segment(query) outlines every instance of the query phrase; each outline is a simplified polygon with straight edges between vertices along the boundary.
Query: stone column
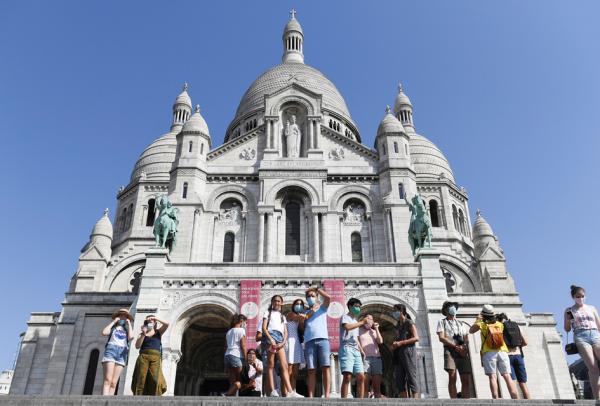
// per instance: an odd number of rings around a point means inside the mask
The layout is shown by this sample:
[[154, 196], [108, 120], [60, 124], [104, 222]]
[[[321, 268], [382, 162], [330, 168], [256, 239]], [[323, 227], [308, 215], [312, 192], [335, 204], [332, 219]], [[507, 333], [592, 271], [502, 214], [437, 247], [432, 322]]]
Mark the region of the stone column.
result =
[[259, 212], [259, 228], [258, 243], [257, 262], [263, 262], [264, 260], [264, 213]]
[[322, 218], [322, 223], [323, 227], [322, 234], [322, 251], [323, 253], [322, 258], [322, 262], [327, 262], [331, 259], [329, 259], [328, 246], [328, 233], [327, 212], [326, 214], [325, 212], [321, 214]]
[[200, 220], [201, 210], [202, 209], [196, 209], [194, 212], [192, 231], [191, 240], [189, 260], [191, 262], [195, 262], [197, 257], [196, 252], [196, 246], [197, 242], [196, 238], [197, 232], [197, 226]]
[[375, 245], [373, 229], [372, 220], [372, 215], [371, 213], [367, 213], [365, 217], [367, 223], [368, 231], [370, 239], [370, 247], [371, 261], [369, 262], [375, 262]]
[[267, 262], [274, 262], [273, 247], [275, 244], [275, 227], [274, 214], [272, 211], [267, 213], [267, 245], [266, 249], [267, 253]]
[[247, 221], [246, 214], [245, 212], [241, 214], [241, 222], [240, 249], [239, 262], [246, 262], [246, 243], [247, 237], [246, 239]]
[[319, 147], [319, 125], [317, 120], [314, 120], [313, 123], [314, 128], [313, 129], [314, 138], [313, 143], [313, 149], [318, 149]]
[[308, 119], [308, 123], [307, 128], [308, 128], [307, 141], [307, 147], [308, 149], [312, 149], [313, 147], [313, 135], [314, 123], [312, 119]]
[[320, 262], [320, 243], [318, 215], [318, 213], [314, 212], [313, 213], [313, 261], [316, 262]]
[[271, 120], [271, 126], [272, 144], [272, 148], [278, 151], [279, 151], [280, 137], [279, 131], [277, 131], [275, 123], [276, 123], [275, 120]]
[[174, 396], [175, 382], [176, 379], [177, 365], [181, 357], [181, 351], [177, 350], [172, 350], [167, 348], [163, 348], [162, 361], [162, 366], [163, 374], [167, 384], [167, 390], [163, 396]]
[[271, 125], [272, 123], [270, 119], [266, 119], [265, 121], [266, 133], [266, 148], [269, 149], [271, 148], [271, 140], [272, 132]]
[[388, 245], [387, 243], [388, 249], [388, 262], [395, 262], [395, 249], [393, 237], [392, 232], [391, 214], [391, 210], [387, 207], [384, 211], [384, 219], [385, 229]]

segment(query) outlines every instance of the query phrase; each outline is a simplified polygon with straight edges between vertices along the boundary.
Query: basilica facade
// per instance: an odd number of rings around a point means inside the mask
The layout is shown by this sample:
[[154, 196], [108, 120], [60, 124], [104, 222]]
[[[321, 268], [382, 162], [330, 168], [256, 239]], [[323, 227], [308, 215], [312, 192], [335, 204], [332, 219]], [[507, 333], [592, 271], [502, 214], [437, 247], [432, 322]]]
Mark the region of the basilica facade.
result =
[[[231, 316], [249, 301], [256, 305], [243, 307], [251, 318], [265, 310], [273, 293], [282, 295], [288, 306], [310, 286], [340, 281], [339, 304], [354, 296], [363, 302], [363, 313], [372, 314], [383, 331], [384, 390], [393, 396], [390, 344], [394, 337], [393, 304], [404, 303], [418, 327], [418, 375], [424, 396], [448, 398], [447, 375], [443, 368], [443, 350], [435, 332], [444, 300], [460, 302], [459, 319], [471, 323], [484, 304], [491, 304], [518, 322], [529, 340], [525, 351], [531, 394], [538, 398], [574, 398], [571, 382], [553, 314], [526, 312], [506, 265], [506, 258], [497, 238], [481, 213], [471, 222], [467, 191], [458, 185], [447, 158], [429, 139], [419, 133], [413, 117], [413, 106], [401, 86], [392, 107], [385, 110], [373, 146], [366, 146], [341, 94], [327, 77], [304, 62], [304, 33], [293, 13], [283, 30], [283, 61], [260, 75], [245, 92], [220, 146], [213, 145], [208, 125], [198, 107], [194, 107], [186, 85], [173, 104], [171, 130], [148, 145], [134, 166], [128, 185], [119, 190], [117, 212], [111, 222], [106, 211], [95, 226], [79, 258], [79, 264], [58, 312], [32, 313], [23, 338], [11, 388], [11, 394], [101, 394], [102, 376], [101, 358], [106, 338], [99, 334], [116, 308], [128, 307], [135, 316], [134, 329], [137, 334], [146, 315], [155, 314], [171, 323], [163, 338], [163, 369], [168, 385], [168, 395], [214, 395], [228, 386], [223, 367], [224, 338]], [[156, 247], [153, 232], [159, 201], [165, 194], [177, 210], [179, 221], [175, 247], [170, 251]], [[412, 251], [408, 235], [411, 214], [407, 200], [418, 194], [424, 199], [431, 224], [431, 246]], [[489, 385], [479, 360], [480, 338], [474, 335], [470, 349], [473, 371], [472, 396], [490, 398]], [[128, 394], [137, 353], [132, 347], [128, 365], [119, 384], [118, 393]], [[333, 353], [332, 392], [339, 393], [339, 366]], [[332, 320], [341, 315], [329, 312]]]

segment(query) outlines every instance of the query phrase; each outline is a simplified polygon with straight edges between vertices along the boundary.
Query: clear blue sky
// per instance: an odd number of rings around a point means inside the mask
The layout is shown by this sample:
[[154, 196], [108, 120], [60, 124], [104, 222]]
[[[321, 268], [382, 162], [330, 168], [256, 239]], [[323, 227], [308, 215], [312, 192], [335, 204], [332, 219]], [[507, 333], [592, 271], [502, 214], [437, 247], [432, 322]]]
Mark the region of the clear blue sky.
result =
[[0, 176], [5, 208], [0, 236], [0, 296], [4, 312], [0, 341], [0, 368], [9, 367], [30, 311], [57, 311], [93, 225], [107, 206], [113, 212], [117, 187], [127, 184], [135, 161], [145, 147], [169, 128], [172, 103], [186, 80], [194, 103], [200, 103], [215, 145], [219, 145], [244, 91], [261, 72], [280, 62], [282, 29], [293, 6], [304, 29], [306, 62], [326, 73], [344, 96], [365, 143], [372, 148], [376, 129], [401, 80], [413, 104], [417, 130], [437, 144], [449, 159], [458, 183], [469, 190], [471, 214], [479, 207], [498, 235], [527, 311], [560, 311], [571, 302], [567, 288], [573, 281], [588, 287], [589, 303], [599, 304], [600, 296], [597, 256], [600, 250], [597, 234], [600, 227], [598, 175], [600, 167], [600, 2], [528, 1], [435, 1], [274, 1], [255, 2], [141, 1], [0, 1]]

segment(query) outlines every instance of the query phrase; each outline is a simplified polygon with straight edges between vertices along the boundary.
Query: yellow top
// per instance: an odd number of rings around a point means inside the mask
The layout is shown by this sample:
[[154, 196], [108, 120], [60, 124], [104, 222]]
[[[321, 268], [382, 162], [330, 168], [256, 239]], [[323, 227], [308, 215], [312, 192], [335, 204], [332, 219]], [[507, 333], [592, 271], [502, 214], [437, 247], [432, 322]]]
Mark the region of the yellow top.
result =
[[482, 354], [493, 351], [498, 351], [509, 352], [507, 346], [504, 341], [503, 344], [500, 348], [496, 349], [492, 349], [487, 345], [486, 338], [489, 334], [489, 326], [498, 326], [503, 333], [504, 329], [504, 325], [500, 321], [492, 324], [488, 324], [483, 321], [479, 321], [475, 323], [479, 326], [481, 335], [481, 339], [483, 343]]

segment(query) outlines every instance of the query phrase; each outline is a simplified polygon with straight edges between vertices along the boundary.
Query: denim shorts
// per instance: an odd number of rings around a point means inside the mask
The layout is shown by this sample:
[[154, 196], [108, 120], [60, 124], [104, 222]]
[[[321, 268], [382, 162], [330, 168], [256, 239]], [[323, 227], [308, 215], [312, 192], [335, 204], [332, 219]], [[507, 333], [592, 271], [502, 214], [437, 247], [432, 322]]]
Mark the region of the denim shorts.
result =
[[340, 369], [342, 373], [350, 373], [354, 375], [364, 373], [364, 368], [362, 356], [358, 349], [346, 346], [341, 346], [339, 351], [339, 355]]
[[308, 370], [316, 369], [318, 364], [321, 367], [330, 367], [330, 357], [331, 353], [329, 340], [325, 338], [317, 338], [309, 341], [305, 343], [305, 359]]
[[596, 346], [600, 344], [600, 332], [596, 329], [582, 329], [580, 330], [575, 330], [574, 335], [574, 340], [575, 344], [581, 345], [585, 345]]
[[109, 362], [113, 362], [118, 365], [122, 366], [126, 366], [128, 353], [128, 348], [119, 346], [112, 344], [108, 344], [105, 348], [102, 360], [101, 362], [104, 363]]
[[527, 383], [527, 374], [526, 370], [523, 356], [520, 354], [516, 354], [514, 355], [509, 355], [511, 370], [511, 375], [512, 379], [520, 383]]
[[366, 373], [372, 375], [382, 375], [383, 371], [382, 359], [379, 357], [370, 356], [365, 358], [364, 363], [364, 368]]
[[[261, 342], [261, 349], [265, 354], [269, 352], [269, 349], [271, 345], [271, 341], [269, 339], [266, 334], [263, 334]], [[273, 330], [275, 331], [269, 331], [269, 333], [271, 337], [277, 344], [281, 344], [283, 341], [283, 335], [281, 332], [277, 331]]]
[[235, 355], [231, 354], [227, 354], [224, 358], [224, 362], [225, 368], [229, 369], [230, 368], [238, 368], [242, 367], [243, 363], [243, 359]]

